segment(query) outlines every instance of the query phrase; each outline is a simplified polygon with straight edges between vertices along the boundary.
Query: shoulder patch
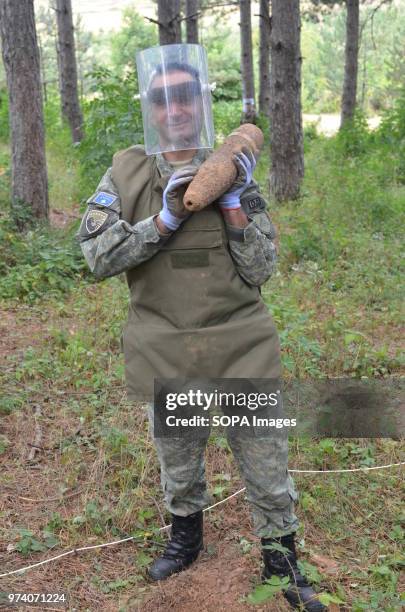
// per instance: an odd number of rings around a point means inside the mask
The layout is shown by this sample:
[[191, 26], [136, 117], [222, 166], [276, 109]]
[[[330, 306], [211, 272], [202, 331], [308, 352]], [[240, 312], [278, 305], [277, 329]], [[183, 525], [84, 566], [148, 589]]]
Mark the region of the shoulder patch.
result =
[[99, 230], [104, 224], [109, 216], [108, 213], [98, 210], [93, 209], [88, 212], [86, 217], [85, 224], [86, 229], [89, 234], [93, 234]]
[[252, 194], [251, 196], [246, 196], [245, 198], [241, 197], [241, 204], [244, 210], [248, 214], [254, 212], [260, 212], [266, 210], [266, 203], [264, 199], [260, 195], [256, 195]]
[[118, 196], [102, 191], [101, 191], [96, 194], [96, 196], [92, 198], [90, 203], [94, 203], [103, 206], [108, 207], [112, 205], [117, 199]]

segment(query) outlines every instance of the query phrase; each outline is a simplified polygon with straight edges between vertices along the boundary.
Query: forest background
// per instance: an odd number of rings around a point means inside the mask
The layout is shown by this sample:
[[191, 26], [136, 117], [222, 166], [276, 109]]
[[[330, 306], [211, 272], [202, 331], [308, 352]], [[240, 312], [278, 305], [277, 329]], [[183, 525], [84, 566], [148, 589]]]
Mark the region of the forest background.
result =
[[[135, 50], [158, 44], [158, 29], [134, 6], [126, 7], [119, 30], [98, 32], [86, 30], [78, 12], [74, 19], [80, 105], [83, 113], [84, 139], [72, 144], [70, 130], [61, 118], [55, 11], [42, 3], [36, 6], [36, 25], [40, 50], [51, 224], [33, 222], [25, 207], [11, 206], [9, 109], [4, 68], [0, 63], [0, 326], [2, 337], [0, 356], [1, 405], [0, 449], [2, 497], [0, 503], [0, 555], [4, 573], [72, 548], [134, 535], [135, 542], [79, 555], [0, 580], [0, 590], [67, 592], [71, 607], [111, 610], [186, 608], [213, 593], [206, 608], [253, 609], [284, 610], [279, 585], [259, 586], [257, 545], [250, 534], [250, 518], [242, 495], [209, 513], [205, 556], [197, 571], [157, 589], [147, 584], [145, 570], [165, 538], [159, 529], [166, 520], [159, 484], [158, 467], [141, 408], [135, 410], [125, 399], [120, 337], [128, 302], [127, 289], [122, 277], [97, 282], [88, 271], [74, 236], [86, 203], [117, 150], [142, 141], [143, 135], [134, 61]], [[302, 98], [305, 174], [298, 199], [279, 202], [269, 193], [268, 175], [271, 164], [268, 117], [260, 113], [257, 121], [266, 134], [266, 146], [255, 171], [281, 238], [278, 270], [261, 291], [280, 331], [286, 378], [335, 376], [397, 379], [402, 375], [401, 327], [403, 318], [402, 233], [405, 192], [405, 2], [399, 1], [361, 4], [357, 107], [353, 121], [342, 130], [330, 115], [340, 114], [344, 67], [346, 9], [343, 3], [301, 3]], [[331, 609], [400, 611], [404, 603], [400, 573], [404, 540], [403, 477], [398, 466], [389, 470], [310, 476], [298, 473], [301, 561]], [[207, 10], [199, 21], [199, 38], [208, 53], [217, 143], [240, 124], [242, 109], [242, 92], [238, 5]], [[403, 441], [396, 439], [295, 439], [290, 440], [290, 466], [297, 469], [347, 469], [403, 462]], [[241, 486], [225, 437], [213, 432], [208, 450], [208, 478], [215, 501], [223, 499]], [[259, 84], [257, 4], [252, 9], [252, 34], [256, 92]], [[237, 583], [231, 582], [234, 569], [244, 568]]]

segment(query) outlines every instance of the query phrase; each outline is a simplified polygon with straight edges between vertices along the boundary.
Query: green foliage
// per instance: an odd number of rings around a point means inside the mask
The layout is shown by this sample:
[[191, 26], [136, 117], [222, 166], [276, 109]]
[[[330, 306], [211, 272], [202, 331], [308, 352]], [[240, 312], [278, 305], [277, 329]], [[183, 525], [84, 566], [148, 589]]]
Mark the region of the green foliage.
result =
[[78, 244], [75, 240], [72, 229], [67, 235], [55, 240], [59, 234], [43, 225], [37, 225], [22, 235], [11, 220], [2, 219], [0, 223], [0, 272], [2, 276], [0, 287], [0, 298], [7, 299], [20, 299], [31, 303], [45, 295], [50, 296], [58, 296], [67, 292], [88, 272]]
[[[122, 589], [127, 589], [138, 582], [140, 578], [137, 574], [136, 576], [130, 577], [126, 579], [119, 579], [111, 581], [107, 580], [106, 581], [102, 580], [97, 576], [95, 576], [91, 579], [91, 583], [97, 587], [103, 593], [113, 593]], [[152, 560], [152, 557], [148, 557], [149, 561], [148, 562]], [[118, 610], [123, 611], [123, 607]], [[145, 559], [148, 555], [144, 555]], [[135, 564], [139, 567], [139, 563]]]
[[390, 15], [393, 33], [392, 31], [389, 38], [392, 42], [387, 55], [384, 59], [384, 67], [386, 71], [387, 84], [385, 88], [385, 93], [388, 94], [390, 101], [400, 94], [401, 90], [405, 81], [405, 59], [403, 51], [404, 38], [403, 33], [405, 25], [405, 19], [403, 7], [395, 7]]
[[317, 130], [316, 123], [317, 122], [313, 122], [306, 124], [303, 129], [304, 145], [304, 154], [305, 154], [307, 146], [308, 145], [314, 140], [318, 139], [319, 137]]
[[301, 573], [306, 576], [310, 583], [315, 585], [319, 585], [322, 581], [322, 577], [318, 570], [316, 566], [305, 560], [298, 560], [298, 567]]
[[44, 119], [46, 134], [46, 143], [48, 148], [53, 145], [60, 149], [63, 149], [66, 155], [66, 149], [72, 148], [70, 130], [66, 123], [62, 122], [61, 114], [60, 97], [55, 93], [49, 96], [44, 106]]
[[[10, 445], [10, 441], [6, 436], [2, 435], [0, 435], [0, 455], [2, 455]], [[0, 413], [1, 415], [1, 411]]]
[[263, 602], [272, 600], [276, 594], [279, 593], [288, 588], [290, 581], [289, 576], [281, 577], [273, 575], [263, 584], [259, 585], [250, 593], [246, 599], [247, 603], [254, 605], [262, 604]]
[[122, 14], [122, 27], [117, 33], [113, 33], [110, 38], [111, 54], [112, 63], [115, 71], [120, 74], [129, 67], [132, 71], [135, 63], [135, 55], [137, 51], [153, 46], [158, 44], [157, 27], [149, 23], [132, 7], [126, 7]]
[[65, 522], [64, 520], [58, 512], [52, 512], [51, 517], [48, 522], [46, 526], [47, 530], [51, 532], [55, 532], [60, 531], [63, 527]]
[[112, 428], [108, 430], [103, 432], [102, 436], [104, 440], [105, 447], [108, 455], [111, 459], [118, 458], [122, 458], [125, 454], [136, 456], [137, 449], [132, 446], [129, 442], [128, 435], [124, 432], [121, 431], [116, 428]]
[[2, 216], [2, 209], [9, 207], [10, 191], [10, 179], [11, 177], [10, 162], [8, 150], [4, 152], [5, 147], [0, 148], [0, 220]]
[[215, 130], [216, 140], [218, 144], [235, 129], [240, 126], [240, 119], [242, 112], [242, 106], [240, 101], [230, 102], [223, 101], [220, 103], [213, 104], [213, 113]]
[[[376, 132], [369, 134], [361, 118], [344, 133], [327, 140], [310, 129], [305, 133], [306, 173], [302, 200], [271, 209], [282, 240], [278, 270], [262, 290], [280, 332], [286, 376], [389, 376], [401, 370], [395, 347], [403, 300], [400, 296], [402, 243], [400, 233], [405, 194], [404, 141], [404, 102], [399, 99]], [[56, 535], [64, 529], [63, 541], [74, 547], [81, 532], [102, 536], [155, 530], [156, 512], [150, 509], [150, 499], [158, 497], [158, 467], [137, 412], [123, 400], [123, 364], [119, 352], [119, 336], [127, 305], [127, 288], [119, 277], [91, 285], [80, 283], [87, 267], [71, 235], [35, 226], [24, 236], [16, 232], [5, 206], [0, 221], [0, 292], [33, 304], [29, 312], [53, 320], [54, 329], [47, 327], [47, 342], [11, 356], [0, 375], [8, 396], [2, 398], [0, 413], [12, 415], [39, 392], [49, 394], [54, 412], [72, 427], [60, 440], [58, 462], [62, 482], [69, 488], [89, 479], [95, 495], [83, 502], [83, 510], [65, 519], [52, 512], [42, 533], [22, 529], [17, 550], [26, 555], [57, 544]], [[398, 476], [393, 469], [383, 477], [374, 472], [365, 475], [330, 475], [328, 481], [304, 478], [300, 509], [326, 541], [347, 542], [347, 574], [356, 591], [336, 587], [333, 579], [324, 580], [329, 591], [319, 596], [324, 603], [342, 603], [357, 612], [370, 610], [396, 612], [402, 609], [397, 589], [404, 535], [398, 503]], [[88, 194], [109, 164], [116, 149], [142, 140], [139, 105], [131, 96], [111, 73], [103, 72], [103, 106], [98, 95], [86, 102], [86, 115], [95, 121], [81, 150], [83, 193]], [[292, 464], [303, 469], [369, 466], [395, 461], [400, 448], [395, 441], [329, 440], [292, 442], [301, 448], [292, 455]], [[54, 153], [59, 145], [63, 150], [52, 180], [66, 185], [76, 182], [75, 150], [67, 146], [60, 126], [57, 99], [49, 100], [45, 113], [49, 143]], [[218, 139], [238, 125], [241, 112], [239, 100], [216, 102], [214, 109]], [[94, 577], [93, 584], [103, 593], [112, 593], [134, 586], [141, 577], [109, 578]], [[281, 593], [287, 583], [272, 579], [252, 592], [248, 603], [259, 604]], [[238, 486], [224, 473], [212, 477], [214, 494], [220, 498]], [[9, 173], [7, 158], [0, 157], [0, 202], [7, 202]], [[226, 460], [230, 452], [225, 438], [212, 435], [211, 442]], [[133, 559], [137, 571], [143, 571], [152, 558], [141, 550]], [[265, 192], [269, 162], [264, 151], [258, 170]], [[303, 568], [320, 587], [323, 579], [313, 566], [303, 561]], [[69, 206], [75, 192], [60, 189], [60, 201]], [[26, 320], [26, 305], [14, 309], [19, 326]], [[4, 437], [0, 439], [0, 451], [5, 458], [12, 449]], [[120, 117], [132, 104], [139, 110], [120, 124]], [[251, 544], [241, 538], [241, 549], [249, 555]], [[77, 422], [83, 429], [75, 435]]]
[[288, 234], [285, 238], [284, 243], [291, 263], [298, 262], [304, 259], [310, 260], [315, 262], [320, 261], [327, 261], [334, 260], [336, 256], [336, 249], [333, 241], [323, 240], [319, 240], [318, 227], [314, 226], [311, 220], [298, 213], [294, 233]]
[[400, 145], [404, 146], [405, 136], [405, 85], [403, 85], [396, 100], [391, 108], [383, 113], [381, 124], [376, 132], [376, 137], [391, 145]]
[[123, 149], [131, 145], [143, 143], [143, 133], [142, 120], [139, 100], [134, 99], [137, 89], [137, 80], [134, 72], [128, 72], [123, 77], [115, 75], [109, 70], [105, 68], [101, 68], [91, 74], [94, 80], [93, 96], [85, 102], [84, 107], [86, 126], [86, 134], [78, 149], [80, 164], [81, 181], [84, 193], [88, 194], [96, 185], [107, 168], [111, 166], [113, 154], [118, 150]]
[[97, 535], [103, 535], [107, 527], [112, 525], [112, 515], [109, 506], [106, 504], [101, 507], [97, 500], [90, 500], [86, 505], [85, 509], [83, 514], [73, 517], [72, 524], [78, 526], [88, 526], [92, 532]]
[[367, 152], [370, 140], [370, 134], [366, 118], [362, 110], [356, 109], [353, 119], [346, 122], [336, 135], [334, 144], [336, 153], [341, 155], [342, 157], [363, 155]]
[[[402, 262], [401, 231], [403, 224], [405, 193], [403, 184], [402, 103], [398, 104], [387, 117], [383, 128], [374, 133], [367, 130], [362, 115], [356, 115], [354, 122], [332, 138], [317, 137], [306, 140], [306, 173], [301, 201], [274, 208], [271, 213], [280, 230], [281, 246], [277, 275], [261, 290], [279, 329], [286, 373], [296, 376], [344, 375], [355, 376], [387, 376], [399, 371], [401, 364], [399, 351], [389, 347], [389, 339], [384, 336], [377, 343], [375, 339], [376, 320], [383, 327], [388, 319], [394, 327], [399, 325], [403, 296], [401, 277]], [[358, 324], [355, 312], [366, 313]], [[371, 457], [363, 456], [362, 460], [371, 461]]]
[[328, 593], [320, 593], [318, 597], [319, 601], [326, 606], [329, 606], [329, 604], [343, 604], [345, 603], [341, 598], [336, 596], [337, 595], [332, 595]]
[[2, 400], [0, 406], [0, 415], [11, 414], [15, 410], [22, 408], [24, 404], [24, 398], [20, 395], [7, 395], [9, 396], [2, 395]]
[[0, 87], [0, 141], [7, 141], [9, 136], [9, 104], [7, 90]]
[[35, 16], [37, 36], [41, 51], [41, 77], [46, 83], [46, 88], [47, 94], [57, 90], [58, 82], [58, 73], [57, 52], [55, 42], [57, 34], [56, 15], [50, 8], [42, 5], [37, 7]]
[[335, 112], [339, 109], [343, 80], [345, 28], [345, 10], [339, 10], [338, 12], [325, 16], [321, 23], [303, 22], [302, 27], [302, 50], [303, 60], [302, 71], [303, 93], [303, 107], [305, 112]]
[[[398, 85], [404, 81], [405, 67], [403, 48], [403, 33], [405, 26], [405, 14], [402, 7], [390, 3], [374, 13], [374, 7], [364, 3], [360, 7], [361, 12], [360, 19], [362, 30], [359, 53], [358, 100], [360, 106], [366, 111], [375, 112], [390, 106], [398, 93]], [[301, 43], [303, 60], [302, 71], [303, 90], [302, 95], [304, 112], [339, 112], [343, 82], [346, 10], [343, 2], [341, 7], [325, 15], [317, 22], [304, 19], [302, 23], [302, 38]]]
[[216, 87], [213, 93], [213, 97], [214, 101], [241, 101], [242, 95], [242, 88], [240, 62], [240, 46], [239, 37], [231, 28], [221, 25], [217, 25], [204, 34], [201, 44], [207, 49], [209, 77], [211, 83], [215, 83]]
[[[56, 43], [57, 33], [56, 12], [49, 6], [39, 5], [35, 12], [36, 30], [41, 53], [41, 75], [44, 86], [44, 102], [48, 101], [53, 97], [58, 99], [58, 63]], [[99, 63], [105, 63], [108, 58], [106, 51], [105, 36], [96, 34], [84, 29], [81, 15], [76, 15], [74, 26], [75, 47], [78, 79], [78, 88], [80, 97], [88, 92], [90, 84], [89, 80], [84, 77], [89, 72]]]
[[28, 529], [21, 528], [19, 530], [19, 540], [15, 546], [16, 550], [24, 555], [28, 555], [31, 553], [40, 552], [44, 552], [48, 549], [53, 548], [59, 544], [59, 541], [52, 532], [45, 530], [42, 533], [42, 540], [37, 539], [32, 531]]
[[31, 207], [27, 206], [26, 202], [19, 200], [14, 200], [10, 212], [10, 220], [13, 226], [21, 230], [27, 229], [30, 227], [34, 226], [36, 221], [32, 211]]

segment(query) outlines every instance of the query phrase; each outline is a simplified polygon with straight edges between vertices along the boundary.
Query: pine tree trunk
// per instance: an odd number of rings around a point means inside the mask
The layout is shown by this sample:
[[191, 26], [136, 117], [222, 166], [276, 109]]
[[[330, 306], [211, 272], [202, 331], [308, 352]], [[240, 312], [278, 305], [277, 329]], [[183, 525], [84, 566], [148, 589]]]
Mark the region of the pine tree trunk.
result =
[[6, 73], [9, 98], [12, 165], [11, 181], [12, 185], [12, 206], [18, 225], [21, 230], [28, 224], [30, 214], [39, 219], [48, 219], [48, 192], [45, 150], [44, 126], [39, 54], [35, 25], [33, 0], [0, 0], [0, 30], [2, 45], [2, 54]]
[[345, 68], [343, 91], [342, 98], [341, 121], [341, 128], [348, 121], [352, 119], [356, 108], [357, 78], [358, 70], [359, 34], [359, 0], [346, 0], [347, 11], [346, 24]]
[[187, 43], [194, 44], [198, 44], [198, 18], [199, 0], [186, 0], [186, 35]]
[[181, 43], [180, 0], [158, 0], [158, 11], [159, 33], [159, 41], [161, 45]]
[[270, 39], [271, 23], [269, 13], [269, 0], [260, 0], [259, 21], [259, 32], [260, 36], [259, 51], [259, 111], [268, 117], [270, 113]]
[[83, 119], [78, 97], [77, 76], [74, 35], [71, 0], [56, 0], [56, 7], [58, 34], [59, 64], [60, 68], [60, 88], [62, 115], [67, 121], [70, 127], [73, 142], [80, 142], [83, 137]]
[[270, 76], [270, 134], [272, 166], [270, 172], [270, 190], [278, 201], [297, 198], [299, 194], [301, 180], [304, 174], [303, 141], [301, 105], [301, 82], [300, 21], [299, 0], [272, 0], [272, 27], [270, 37], [271, 63]]
[[250, 0], [240, 0], [240, 23], [241, 45], [242, 90], [243, 92], [243, 108], [242, 123], [255, 123], [256, 119], [253, 61], [252, 48], [251, 15], [251, 4]]

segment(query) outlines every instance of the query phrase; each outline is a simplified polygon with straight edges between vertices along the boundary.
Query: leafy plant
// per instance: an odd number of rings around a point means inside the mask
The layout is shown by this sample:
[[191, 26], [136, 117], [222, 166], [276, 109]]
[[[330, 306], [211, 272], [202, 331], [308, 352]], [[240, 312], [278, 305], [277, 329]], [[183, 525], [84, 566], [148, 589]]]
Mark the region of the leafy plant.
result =
[[352, 156], [358, 156], [367, 153], [370, 140], [370, 134], [366, 118], [364, 114], [360, 109], [356, 109], [353, 119], [345, 123], [344, 127], [340, 129], [335, 139], [336, 151], [346, 158], [347, 155]]
[[37, 539], [32, 531], [28, 529], [22, 528], [18, 530], [20, 539], [15, 546], [15, 549], [22, 554], [27, 555], [32, 552], [43, 552], [58, 545], [59, 541], [52, 532], [45, 530], [42, 533], [43, 539], [41, 540]]
[[141, 112], [139, 99], [135, 97], [138, 91], [137, 78], [134, 71], [128, 71], [124, 76], [118, 76], [106, 68], [99, 68], [90, 75], [93, 80], [93, 96], [86, 100], [83, 107], [85, 117], [86, 131], [85, 137], [78, 147], [78, 151], [80, 162], [81, 183], [84, 195], [94, 190], [106, 169], [111, 166], [113, 154], [117, 151], [135, 144], [143, 144], [143, 132]]
[[288, 587], [290, 583], [290, 580], [288, 576], [284, 577], [274, 575], [269, 578], [265, 583], [258, 586], [249, 594], [247, 598], [247, 602], [254, 605], [257, 605], [269, 600], [273, 599], [276, 594], [280, 593]]
[[8, 299], [17, 298], [31, 303], [45, 295], [58, 295], [68, 292], [79, 279], [87, 275], [88, 271], [86, 264], [72, 230], [57, 240], [58, 232], [51, 230], [43, 225], [37, 225], [23, 234], [18, 231], [12, 221], [4, 219], [0, 221], [0, 271], [3, 276], [0, 286], [0, 298]]

